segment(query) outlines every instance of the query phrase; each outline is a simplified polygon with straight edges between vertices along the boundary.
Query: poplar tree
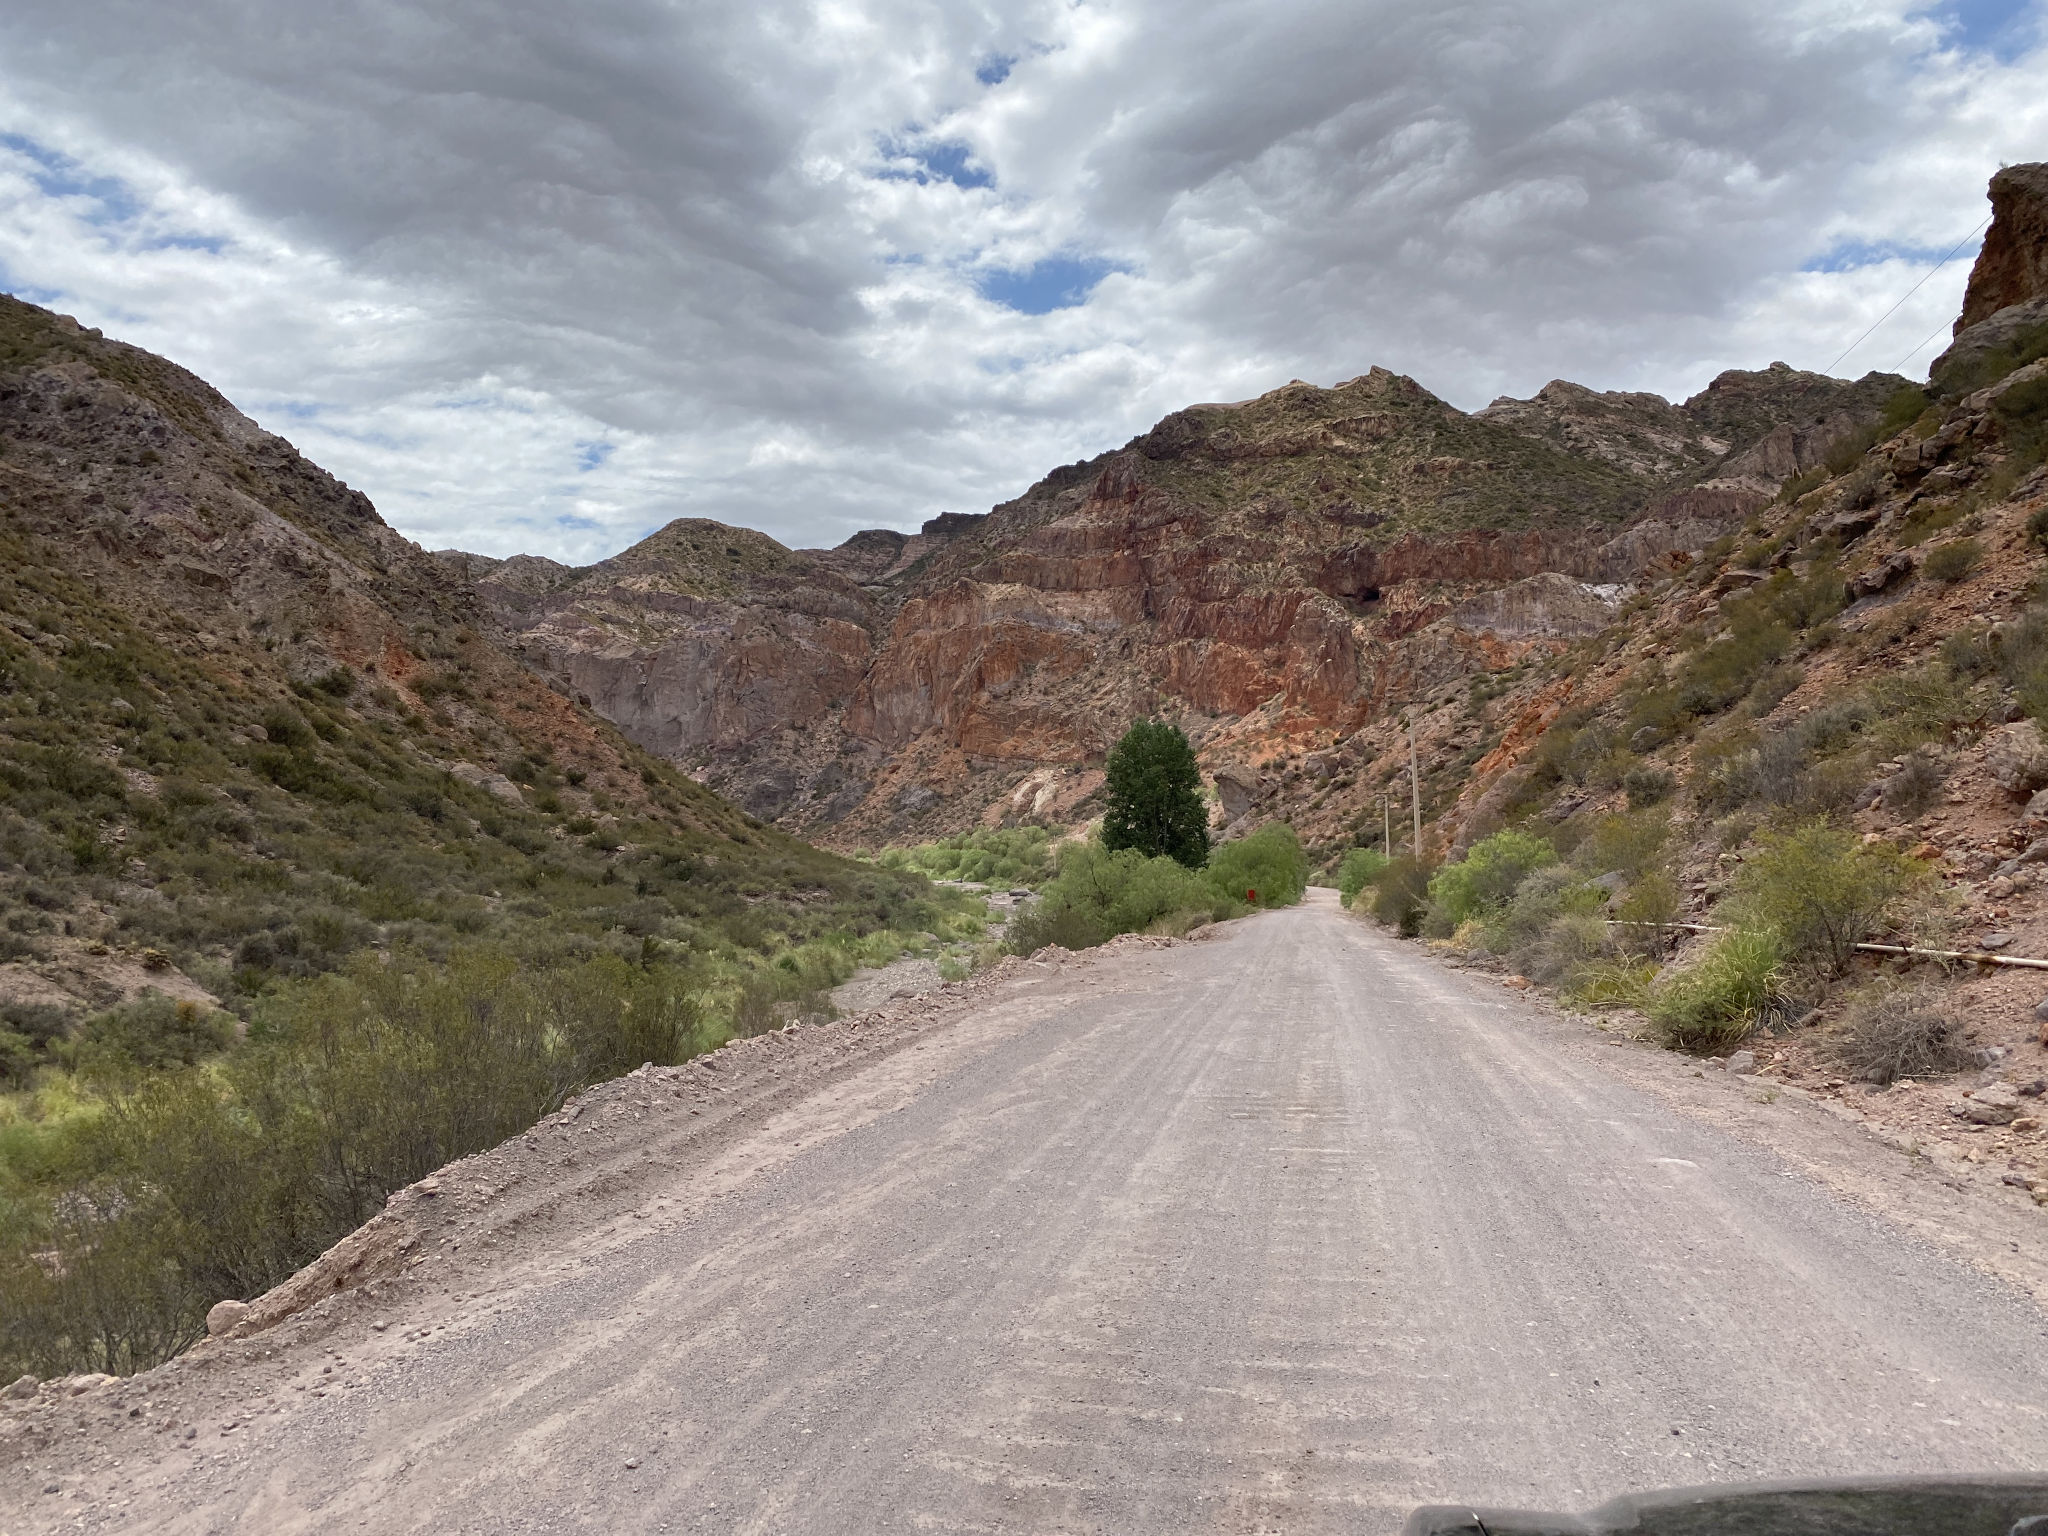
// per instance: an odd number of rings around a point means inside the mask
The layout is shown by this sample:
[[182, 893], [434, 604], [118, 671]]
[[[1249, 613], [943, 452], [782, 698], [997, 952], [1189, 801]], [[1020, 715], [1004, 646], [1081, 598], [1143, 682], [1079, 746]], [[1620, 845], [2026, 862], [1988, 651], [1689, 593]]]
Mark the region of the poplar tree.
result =
[[1102, 841], [1109, 850], [1134, 849], [1150, 856], [1169, 856], [1192, 870], [1205, 866], [1208, 856], [1207, 811], [1200, 794], [1200, 776], [1192, 745], [1180, 728], [1158, 721], [1139, 721], [1130, 728], [1111, 751], [1107, 761], [1107, 805], [1102, 828]]

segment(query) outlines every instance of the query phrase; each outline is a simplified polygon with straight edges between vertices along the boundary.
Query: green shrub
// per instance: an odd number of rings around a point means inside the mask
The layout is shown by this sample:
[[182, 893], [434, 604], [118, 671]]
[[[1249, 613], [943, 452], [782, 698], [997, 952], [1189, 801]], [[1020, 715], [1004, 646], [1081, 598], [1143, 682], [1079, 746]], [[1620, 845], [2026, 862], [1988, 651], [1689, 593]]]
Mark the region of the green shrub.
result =
[[1850, 966], [1856, 945], [1884, 931], [1910, 897], [1929, 882], [1927, 871], [1887, 843], [1865, 844], [1855, 833], [1814, 820], [1787, 832], [1760, 835], [1756, 851], [1741, 865], [1727, 909], [1745, 927], [1772, 932], [1786, 962], [1841, 974]]
[[1662, 926], [1676, 922], [1682, 907], [1677, 884], [1667, 870], [1655, 869], [1641, 874], [1611, 906], [1611, 916], [1623, 929], [1620, 940], [1629, 947], [1642, 952], [1662, 946], [1664, 936]]
[[1728, 635], [1690, 656], [1677, 681], [1677, 705], [1682, 712], [1700, 717], [1716, 713], [1747, 694], [1762, 674], [1779, 661], [1792, 646], [1792, 632], [1784, 623], [1764, 613], [1751, 603], [1738, 608]]
[[1958, 729], [1982, 723], [1989, 701], [1983, 691], [1959, 680], [1939, 660], [1910, 670], [1883, 673], [1870, 684], [1870, 695], [1876, 718], [1875, 738], [1891, 752], [1903, 752], [1923, 743], [1942, 740]]
[[134, 1001], [90, 1018], [81, 1029], [81, 1051], [87, 1058], [98, 1057], [105, 1066], [155, 1069], [193, 1065], [227, 1048], [235, 1038], [233, 1017], [209, 1006], [171, 998], [159, 992], [149, 992]]
[[996, 886], [1036, 887], [1052, 874], [1051, 833], [1041, 826], [1022, 826], [1013, 828], [983, 829], [908, 849], [894, 848], [883, 851], [878, 860], [884, 867], [915, 869], [933, 878], [978, 882]]
[[1346, 851], [1337, 873], [1337, 883], [1341, 904], [1347, 908], [1351, 907], [1359, 893], [1375, 882], [1390, 862], [1386, 854], [1378, 850], [1359, 847]]
[[1657, 970], [1654, 962], [1638, 958], [1614, 957], [1589, 960], [1577, 969], [1564, 993], [1569, 1001], [1582, 1008], [1646, 1007]]
[[[8, 1369], [144, 1369], [201, 1334], [206, 1309], [224, 1296], [251, 1296], [276, 1283], [378, 1210], [390, 1192], [461, 1156], [490, 1147], [529, 1126], [579, 1088], [647, 1062], [676, 1062], [724, 1037], [705, 1025], [694, 998], [699, 979], [684, 969], [639, 967], [611, 954], [551, 967], [528, 966], [501, 950], [475, 949], [438, 968], [406, 956], [358, 959], [345, 971], [277, 990], [262, 1004], [248, 1045], [208, 1067], [158, 1071], [117, 1087], [78, 1131], [67, 1176], [29, 1201], [0, 1242], [0, 1361]], [[162, 1047], [176, 1009], [133, 1004], [88, 1028], [130, 1053]]]
[[1642, 809], [1659, 804], [1669, 799], [1675, 789], [1675, 777], [1668, 771], [1648, 766], [1643, 766], [1629, 770], [1622, 781], [1631, 809]]
[[1420, 932], [1424, 914], [1428, 904], [1432, 870], [1412, 854], [1402, 854], [1391, 860], [1374, 881], [1373, 914], [1381, 922], [1410, 938]]
[[2029, 380], [2011, 387], [1996, 401], [1994, 408], [2010, 458], [2004, 469], [2004, 475], [2013, 481], [2048, 455], [2048, 377]]
[[1922, 574], [1930, 579], [1944, 583], [1953, 583], [1961, 580], [1975, 570], [1982, 561], [1983, 545], [1976, 538], [1963, 538], [1936, 546], [1926, 555], [1921, 568]]
[[1480, 932], [1487, 948], [1498, 954], [1520, 955], [1535, 943], [1562, 917], [1592, 918], [1601, 912], [1607, 898], [1604, 889], [1584, 882], [1568, 867], [1554, 862], [1532, 871], [1520, 882], [1512, 898], [1505, 905], [1490, 909], [1480, 920]]
[[1428, 893], [1431, 906], [1453, 928], [1470, 919], [1507, 905], [1526, 876], [1536, 869], [1557, 861], [1556, 849], [1547, 841], [1510, 828], [1474, 844], [1462, 861], [1444, 866], [1429, 880]]
[[1647, 814], [1640, 811], [1599, 816], [1573, 853], [1572, 863], [1591, 876], [1620, 871], [1634, 880], [1650, 870], [1663, 868], [1663, 851], [1669, 835], [1668, 813]]
[[1268, 824], [1243, 838], [1217, 846], [1211, 851], [1204, 875], [1223, 897], [1266, 909], [1298, 904], [1306, 889], [1309, 863], [1291, 826], [1278, 822]]
[[1093, 947], [1120, 933], [1138, 932], [1183, 913], [1218, 919], [1243, 912], [1243, 905], [1224, 896], [1205, 876], [1166, 856], [1148, 857], [1134, 849], [1110, 850], [1093, 841], [1067, 845], [1060, 853], [1057, 875], [1041, 889], [1038, 900], [1012, 923], [1009, 944], [1013, 952], [1027, 955], [1050, 943], [1072, 950]]
[[1659, 1039], [1668, 1046], [1699, 1054], [1723, 1051], [1737, 1044], [1752, 1031], [1762, 1011], [1776, 999], [1782, 980], [1783, 953], [1777, 935], [1767, 930], [1737, 928], [1715, 935], [1693, 964], [1662, 976], [1649, 996], [1646, 1012]]

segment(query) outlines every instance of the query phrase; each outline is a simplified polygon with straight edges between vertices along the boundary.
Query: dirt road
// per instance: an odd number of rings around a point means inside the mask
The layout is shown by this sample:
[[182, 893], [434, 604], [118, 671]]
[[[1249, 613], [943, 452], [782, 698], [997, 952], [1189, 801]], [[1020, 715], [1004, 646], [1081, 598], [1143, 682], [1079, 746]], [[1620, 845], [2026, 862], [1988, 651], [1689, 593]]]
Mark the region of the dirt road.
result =
[[[649, 1166], [623, 1206], [449, 1267], [311, 1332], [261, 1334], [130, 1398], [139, 1414], [80, 1449], [56, 1438], [1, 1469], [0, 1530], [615, 1532], [1385, 1532], [1416, 1503], [1445, 1499], [1583, 1506], [1632, 1489], [1730, 1478], [2048, 1467], [2048, 1324], [2035, 1300], [1809, 1176], [1810, 1159], [1789, 1161], [1646, 1088], [1599, 1037], [1379, 935], [1317, 892], [1306, 908], [1241, 921], [1211, 939], [1014, 974], [954, 1021], [769, 1109], [701, 1154]], [[1830, 1121], [1805, 1144], [1816, 1158], [1869, 1159], [1879, 1194], [1902, 1155]]]

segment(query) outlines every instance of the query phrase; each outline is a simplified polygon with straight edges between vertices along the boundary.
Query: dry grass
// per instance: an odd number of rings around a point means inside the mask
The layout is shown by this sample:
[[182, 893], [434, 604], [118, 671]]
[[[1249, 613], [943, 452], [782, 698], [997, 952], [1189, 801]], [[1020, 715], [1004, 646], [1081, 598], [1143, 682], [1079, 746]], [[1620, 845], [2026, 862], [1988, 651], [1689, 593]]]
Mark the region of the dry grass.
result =
[[1940, 989], [1924, 983], [1916, 985], [1876, 985], [1858, 994], [1848, 1006], [1840, 1052], [1847, 1068], [1860, 1079], [1887, 1085], [1899, 1078], [1953, 1073], [1972, 1065], [1975, 1058], [1965, 1039], [1961, 1017]]

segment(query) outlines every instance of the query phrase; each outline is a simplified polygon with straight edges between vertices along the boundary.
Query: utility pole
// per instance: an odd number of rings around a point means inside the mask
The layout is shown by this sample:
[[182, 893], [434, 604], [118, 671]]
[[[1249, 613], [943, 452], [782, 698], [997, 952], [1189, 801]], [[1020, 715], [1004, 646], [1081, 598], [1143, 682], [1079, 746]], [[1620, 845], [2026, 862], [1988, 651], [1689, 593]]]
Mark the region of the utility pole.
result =
[[1383, 792], [1382, 798], [1383, 820], [1383, 851], [1388, 860], [1392, 859], [1390, 807], [1391, 795]]
[[1422, 826], [1419, 791], [1419, 772], [1417, 762], [1416, 729], [1412, 716], [1409, 725], [1411, 798], [1413, 829], [1413, 854], [1419, 863], [1421, 857], [1421, 842]]

